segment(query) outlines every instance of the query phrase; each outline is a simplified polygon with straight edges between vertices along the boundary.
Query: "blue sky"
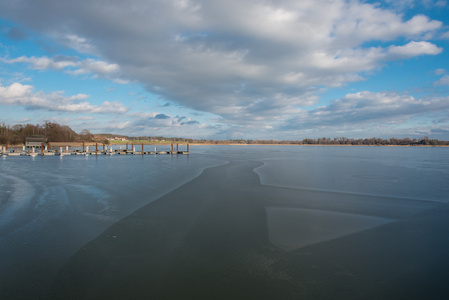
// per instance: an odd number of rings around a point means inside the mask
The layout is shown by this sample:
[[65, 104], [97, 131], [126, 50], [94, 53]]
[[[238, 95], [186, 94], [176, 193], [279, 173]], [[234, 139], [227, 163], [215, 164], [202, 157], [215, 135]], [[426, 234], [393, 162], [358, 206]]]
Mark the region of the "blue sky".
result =
[[378, 1], [310, 0], [231, 0], [225, 1], [161, 0], [97, 1], [0, 0], [0, 121], [11, 125], [28, 123], [41, 124], [46, 121], [68, 125], [78, 132], [86, 128], [95, 133], [112, 133], [136, 136], [168, 136], [221, 139], [296, 139], [323, 137], [348, 137], [353, 138], [376, 137], [428, 137], [449, 140], [449, 1], [382, 0]]

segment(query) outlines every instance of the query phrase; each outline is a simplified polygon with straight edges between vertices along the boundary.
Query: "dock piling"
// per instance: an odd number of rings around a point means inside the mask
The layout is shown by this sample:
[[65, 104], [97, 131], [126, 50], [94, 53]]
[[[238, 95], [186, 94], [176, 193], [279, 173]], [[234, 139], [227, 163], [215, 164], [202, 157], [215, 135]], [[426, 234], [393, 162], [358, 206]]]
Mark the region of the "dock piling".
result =
[[[82, 144], [82, 152], [76, 145], [76, 149], [72, 149], [67, 145], [63, 146], [59, 145], [55, 145], [55, 147], [51, 148], [46, 143], [42, 142], [40, 146], [40, 154], [37, 146], [29, 146], [31, 147], [24, 146], [12, 148], [10, 146], [0, 145], [0, 155], [21, 156], [33, 156], [39, 155], [46, 156], [59, 155], [57, 156], [68, 155], [86, 155], [93, 154], [94, 150], [90, 150], [88, 145], [84, 141]], [[170, 155], [189, 154], [189, 144], [187, 144], [187, 151], [180, 150], [180, 145], [176, 143], [176, 150], [173, 142], [170, 146], [170, 151], [164, 150], [159, 151], [155, 145], [154, 152], [145, 149], [145, 144], [141, 142], [141, 151], [137, 151], [138, 145], [132, 144], [132, 148], [128, 148], [124, 151], [120, 145], [120, 150], [114, 150], [112, 145], [109, 147], [103, 142], [103, 150], [98, 149], [98, 143], [95, 143], [95, 155], [102, 154], [108, 155], [119, 154], [172, 154]]]

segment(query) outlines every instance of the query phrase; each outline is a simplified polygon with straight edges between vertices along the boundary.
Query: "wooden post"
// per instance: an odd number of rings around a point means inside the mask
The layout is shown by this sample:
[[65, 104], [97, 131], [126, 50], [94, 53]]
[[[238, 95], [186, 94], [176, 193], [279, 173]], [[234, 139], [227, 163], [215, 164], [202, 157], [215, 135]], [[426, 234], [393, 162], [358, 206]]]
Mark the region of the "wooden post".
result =
[[172, 155], [173, 149], [173, 144], [171, 144], [170, 152]]
[[96, 143], [96, 156], [98, 152], [98, 143]]
[[144, 144], [142, 142], [142, 154], [144, 154]]
[[85, 143], [83, 142], [82, 146], [83, 148], [82, 150], [84, 153], [85, 149]]
[[126, 152], [128, 149], [128, 143], [126, 143]]
[[176, 144], [176, 151], [178, 154], [179, 151], [178, 144]]
[[105, 143], [103, 143], [103, 150], [105, 150]]
[[8, 142], [6, 142], [5, 147], [5, 151], [9, 150], [8, 149]]
[[187, 152], [189, 152], [189, 144], [187, 144]]
[[41, 144], [41, 155], [43, 155], [44, 151], [44, 147], [42, 142]]

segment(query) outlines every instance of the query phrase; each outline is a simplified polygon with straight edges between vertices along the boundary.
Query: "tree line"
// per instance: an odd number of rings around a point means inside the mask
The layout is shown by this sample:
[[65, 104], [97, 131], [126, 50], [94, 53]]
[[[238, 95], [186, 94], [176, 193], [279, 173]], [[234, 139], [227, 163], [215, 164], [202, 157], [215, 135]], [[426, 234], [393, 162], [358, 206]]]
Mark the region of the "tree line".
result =
[[363, 138], [357, 139], [341, 137], [335, 138], [328, 138], [324, 137], [315, 139], [307, 138], [300, 140], [253, 140], [249, 139], [249, 140], [242, 139], [221, 141], [217, 140], [198, 140], [193, 143], [197, 143], [228, 144], [244, 144], [248, 145], [253, 144], [271, 144], [294, 145], [334, 145], [373, 146], [445, 146], [449, 145], [449, 141], [443, 141], [426, 137], [417, 139], [403, 138], [391, 138], [387, 139], [377, 138]]
[[7, 125], [4, 123], [0, 124], [0, 144], [24, 144], [27, 136], [43, 136], [47, 137], [48, 141], [55, 142], [61, 142], [94, 141], [94, 137], [89, 130], [85, 129], [78, 134], [68, 126], [50, 122], [46, 122], [43, 124], [19, 124], [12, 126]]
[[225, 145], [234, 144], [249, 145], [253, 144], [264, 145], [270, 145], [274, 144], [285, 145], [346, 145], [361, 146], [365, 145], [370, 146], [431, 146], [445, 146], [449, 145], [449, 141], [443, 141], [426, 137], [417, 139], [403, 138], [391, 138], [387, 139], [377, 138], [363, 138], [357, 139], [341, 137], [335, 138], [328, 138], [324, 137], [315, 139], [309, 138], [298, 140], [287, 140], [259, 139], [255, 140], [249, 139], [233, 139], [225, 140], [203, 139], [180, 138], [176, 137], [171, 138], [167, 137], [155, 136], [151, 137], [151, 136], [144, 137], [140, 136], [141, 137], [126, 137], [130, 140], [136, 139], [137, 140], [160, 141], [166, 141], [181, 142], [195, 144], [210, 144]]
[[[230, 144], [272, 144], [295, 145], [351, 145], [358, 146], [367, 145], [390, 146], [445, 146], [449, 145], [449, 141], [443, 141], [426, 137], [417, 139], [403, 138], [391, 138], [387, 139], [377, 138], [363, 138], [357, 139], [341, 137], [333, 138], [328, 138], [324, 137], [315, 139], [307, 138], [299, 140], [271, 140], [259, 139], [260, 140], [244, 139], [216, 140], [210, 139], [198, 139], [171, 137], [153, 136], [142, 136], [136, 137], [120, 136], [130, 140], [167, 141], [203, 144], [219, 144], [223, 145]], [[18, 124], [11, 127], [4, 123], [0, 124], [0, 144], [24, 144], [26, 137], [37, 135], [45, 136], [49, 142], [76, 142], [80, 141], [93, 142], [104, 142], [108, 144], [106, 137], [114, 135], [110, 134], [100, 134], [96, 136], [92, 134], [89, 130], [85, 129], [78, 134], [68, 126], [50, 122], [46, 122], [42, 125], [24, 124]]]

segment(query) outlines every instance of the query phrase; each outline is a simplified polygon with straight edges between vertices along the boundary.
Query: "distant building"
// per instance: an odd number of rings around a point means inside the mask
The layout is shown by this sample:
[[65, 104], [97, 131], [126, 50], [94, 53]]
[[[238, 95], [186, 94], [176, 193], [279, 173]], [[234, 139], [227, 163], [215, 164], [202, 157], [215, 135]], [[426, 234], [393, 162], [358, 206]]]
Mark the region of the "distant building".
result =
[[48, 144], [48, 139], [44, 136], [36, 136], [38, 135], [34, 136], [26, 137], [26, 144], [25, 142], [26, 147], [36, 147], [47, 146]]
[[129, 141], [125, 138], [117, 137], [113, 137], [111, 138], [106, 138], [109, 140], [124, 141]]

